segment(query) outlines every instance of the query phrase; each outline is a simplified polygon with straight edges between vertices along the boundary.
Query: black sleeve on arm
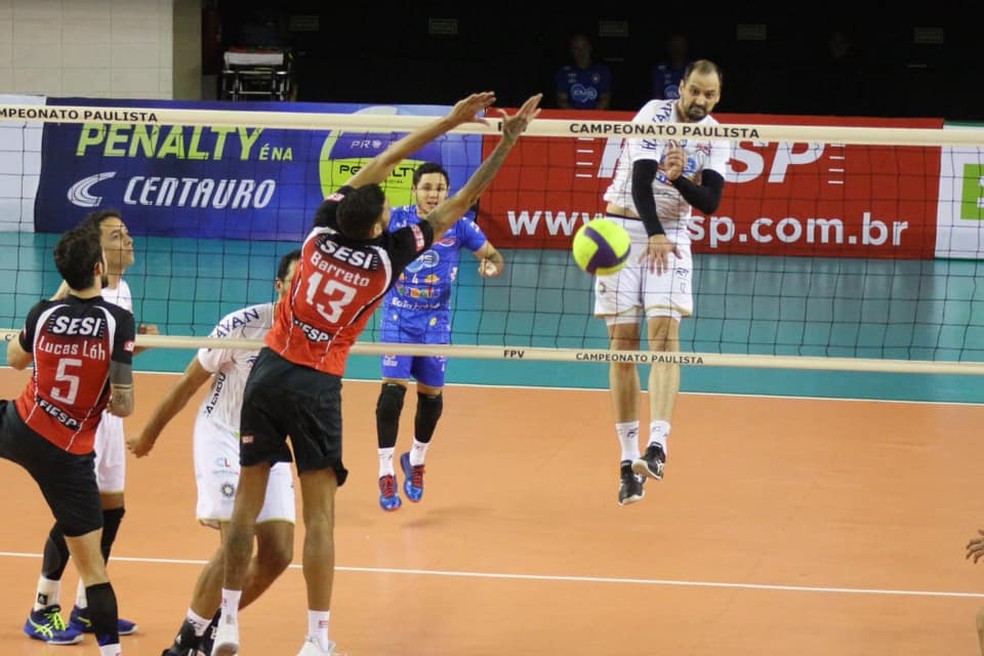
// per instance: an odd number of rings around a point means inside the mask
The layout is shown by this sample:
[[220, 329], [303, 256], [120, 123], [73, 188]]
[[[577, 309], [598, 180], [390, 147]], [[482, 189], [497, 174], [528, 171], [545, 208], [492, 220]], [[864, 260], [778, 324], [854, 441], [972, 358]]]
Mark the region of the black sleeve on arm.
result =
[[681, 176], [671, 183], [691, 206], [706, 214], [714, 213], [719, 205], [723, 191], [724, 179], [718, 172], [711, 170], [702, 171], [700, 186], [690, 180]]
[[[387, 248], [396, 273], [403, 270], [408, 264], [432, 246], [435, 235], [431, 225], [427, 220], [423, 220], [418, 223], [409, 225], [390, 233], [385, 233], [384, 238], [389, 244]], [[394, 280], [398, 276], [394, 275]]]
[[33, 342], [38, 329], [38, 321], [43, 310], [54, 304], [49, 301], [39, 301], [29, 311], [24, 326], [17, 337], [20, 346], [25, 352], [30, 353], [33, 351]]
[[652, 187], [653, 180], [655, 179], [659, 163], [653, 160], [638, 160], [633, 163], [631, 185], [633, 202], [649, 236], [665, 234], [665, 231], [658, 217]]
[[106, 302], [105, 304], [113, 314], [116, 321], [116, 331], [113, 337], [111, 361], [126, 365], [131, 365], [135, 346], [136, 332], [136, 324], [134, 316], [131, 312], [113, 304]]

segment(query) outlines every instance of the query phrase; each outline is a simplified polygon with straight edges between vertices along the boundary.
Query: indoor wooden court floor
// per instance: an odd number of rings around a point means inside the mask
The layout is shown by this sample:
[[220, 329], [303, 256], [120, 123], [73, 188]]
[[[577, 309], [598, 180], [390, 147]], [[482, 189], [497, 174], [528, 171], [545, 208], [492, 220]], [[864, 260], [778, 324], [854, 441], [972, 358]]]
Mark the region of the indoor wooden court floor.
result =
[[[685, 394], [679, 401], [665, 480], [648, 484], [644, 501], [625, 508], [616, 504], [618, 451], [606, 392], [515, 388], [448, 387], [445, 412], [428, 459], [427, 490], [423, 501], [386, 515], [377, 506], [374, 412], [377, 383], [350, 381], [344, 385], [346, 460], [352, 476], [338, 494], [336, 580], [331, 635], [348, 655], [622, 655], [973, 656], [978, 653], [973, 616], [984, 603], [984, 568], [964, 560], [964, 545], [984, 522], [980, 464], [984, 459], [981, 406]], [[123, 615], [140, 623], [140, 633], [123, 639], [125, 655], [156, 656], [168, 645], [185, 612], [194, 580], [219, 538], [195, 523], [190, 431], [195, 408], [189, 407], [172, 425], [149, 458], [129, 461], [126, 515], [110, 567]], [[0, 542], [0, 655], [96, 654], [92, 637], [78, 647], [48, 647], [21, 634], [39, 571], [41, 546], [52, 519], [27, 474], [0, 460], [6, 514]], [[306, 626], [299, 529], [295, 565], [242, 616], [242, 654], [296, 654]], [[136, 431], [174, 376], [139, 374], [136, 413], [125, 422]], [[0, 392], [7, 399], [18, 393], [29, 374], [1, 369]], [[61, 596], [70, 607], [77, 576], [69, 566]], [[412, 418], [413, 402], [408, 400], [403, 426]]]

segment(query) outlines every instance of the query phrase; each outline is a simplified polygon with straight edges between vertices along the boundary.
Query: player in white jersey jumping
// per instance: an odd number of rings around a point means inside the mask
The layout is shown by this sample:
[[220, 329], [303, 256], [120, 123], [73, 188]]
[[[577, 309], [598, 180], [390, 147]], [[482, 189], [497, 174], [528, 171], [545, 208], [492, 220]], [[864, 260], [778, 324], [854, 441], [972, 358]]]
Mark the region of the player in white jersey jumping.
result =
[[[256, 350], [200, 348], [181, 377], [158, 404], [143, 430], [128, 441], [128, 448], [137, 458], [149, 454], [163, 429], [184, 407], [205, 382], [211, 380], [211, 386], [199, 409], [194, 428], [194, 462], [198, 494], [196, 514], [199, 523], [218, 529], [224, 534], [232, 514], [240, 471], [239, 434], [244, 385], [257, 355]], [[294, 525], [296, 520], [294, 487], [290, 463], [282, 462], [272, 466], [265, 500], [257, 521], [257, 553], [250, 563], [242, 602], [244, 606], [262, 594], [289, 565], [293, 556]], [[199, 650], [209, 654], [206, 632], [220, 605], [224, 562], [221, 544], [199, 575], [186, 616], [173, 643], [161, 656], [194, 656]], [[218, 338], [262, 340], [272, 325], [275, 303], [264, 303], [228, 313], [215, 327], [209, 337]], [[301, 250], [295, 250], [282, 257], [278, 266], [275, 282], [278, 303], [290, 286]]]
[[[605, 320], [613, 350], [638, 350], [640, 346], [640, 322], [645, 317], [649, 350], [669, 352], [679, 351], [680, 319], [693, 313], [691, 240], [689, 230], [692, 207], [706, 214], [716, 211], [722, 194], [731, 145], [726, 141], [625, 139], [614, 178], [604, 195], [607, 217], [625, 227], [632, 239], [629, 265], [614, 274], [596, 276], [594, 313]], [[672, 363], [653, 364], [648, 378], [650, 425], [646, 451], [640, 455], [639, 436], [640, 378], [635, 364], [613, 362], [610, 366], [610, 388], [617, 434], [621, 445], [619, 503], [624, 505], [643, 499], [645, 478], [662, 479], [672, 414], [680, 386], [680, 365]], [[722, 79], [718, 66], [707, 59], [689, 63], [680, 84], [679, 99], [648, 101], [632, 119], [636, 122], [717, 124], [710, 113], [720, 99]]]
[[[85, 588], [80, 579], [75, 604], [67, 624], [61, 616], [59, 603], [61, 579], [69, 559], [68, 547], [57, 523], [51, 530], [44, 546], [42, 567], [33, 608], [24, 626], [24, 632], [30, 637], [55, 645], [73, 644], [82, 640], [82, 633], [92, 633], [93, 627], [89, 615]], [[104, 521], [101, 548], [107, 563], [125, 511], [124, 491], [126, 466], [126, 455], [123, 419], [105, 411], [96, 432], [95, 443], [95, 471], [103, 508]], [[119, 211], [111, 209], [93, 211], [82, 221], [99, 231], [107, 265], [107, 283], [101, 291], [104, 299], [131, 312], [133, 308], [132, 294], [123, 274], [135, 261], [133, 241]], [[119, 617], [119, 635], [131, 635], [139, 628], [134, 622]], [[157, 325], [139, 324], [137, 334], [158, 334]], [[51, 300], [63, 299], [68, 293], [68, 286], [64, 282]]]

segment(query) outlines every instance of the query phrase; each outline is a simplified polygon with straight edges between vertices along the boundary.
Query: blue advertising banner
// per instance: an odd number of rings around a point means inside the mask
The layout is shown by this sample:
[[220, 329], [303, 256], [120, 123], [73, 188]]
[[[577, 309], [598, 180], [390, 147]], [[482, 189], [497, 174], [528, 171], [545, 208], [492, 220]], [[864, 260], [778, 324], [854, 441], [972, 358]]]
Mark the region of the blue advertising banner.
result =
[[[96, 207], [113, 207], [122, 211], [132, 234], [140, 235], [298, 241], [308, 232], [315, 211], [323, 198], [343, 184], [360, 166], [406, 132], [383, 134], [336, 130], [319, 131], [249, 127], [246, 120], [242, 125], [178, 126], [119, 123], [45, 123], [40, 180], [35, 205], [35, 232], [63, 232]], [[50, 98], [47, 105], [135, 108], [207, 109], [240, 110], [442, 116], [450, 109], [444, 106], [287, 103], [231, 103], [69, 98]], [[385, 186], [393, 205], [412, 203], [410, 191], [414, 167], [425, 161], [440, 161], [449, 172], [452, 190], [460, 188], [481, 161], [481, 135], [450, 134], [428, 145], [398, 167]]]

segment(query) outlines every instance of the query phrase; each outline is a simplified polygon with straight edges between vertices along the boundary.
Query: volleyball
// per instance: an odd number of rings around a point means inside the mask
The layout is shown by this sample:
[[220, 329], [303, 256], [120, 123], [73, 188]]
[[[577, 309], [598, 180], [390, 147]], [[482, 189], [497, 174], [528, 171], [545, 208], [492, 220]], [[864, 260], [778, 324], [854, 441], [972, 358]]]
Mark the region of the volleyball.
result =
[[572, 253], [575, 261], [581, 269], [591, 274], [604, 275], [616, 272], [625, 266], [628, 260], [630, 249], [630, 238], [627, 232], [621, 225], [607, 218], [596, 218], [582, 225], [575, 233], [572, 245]]

